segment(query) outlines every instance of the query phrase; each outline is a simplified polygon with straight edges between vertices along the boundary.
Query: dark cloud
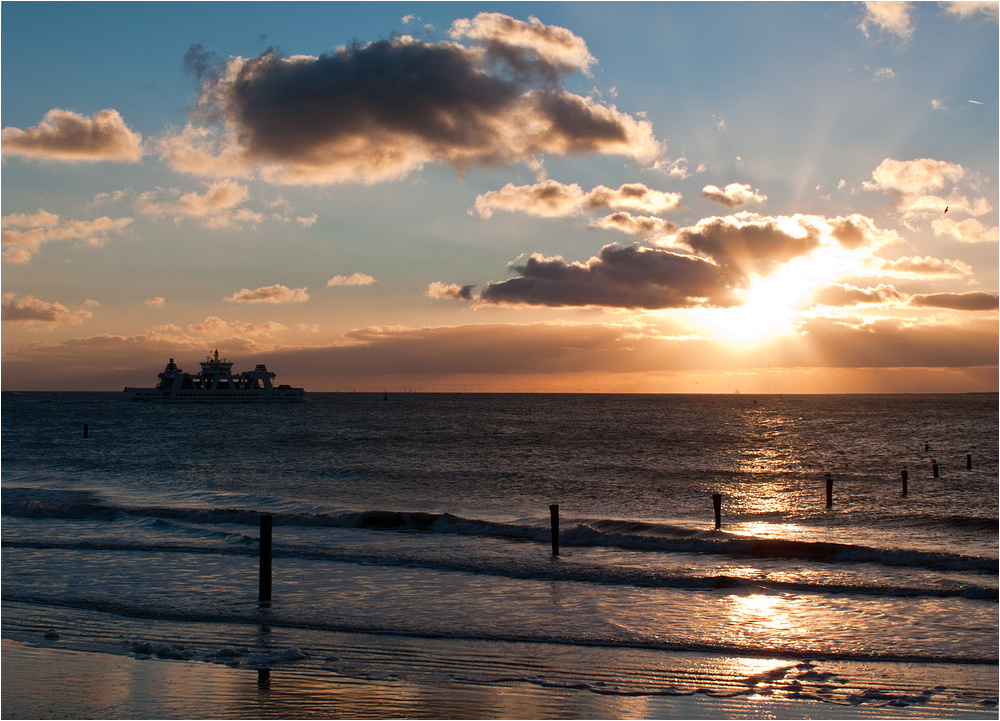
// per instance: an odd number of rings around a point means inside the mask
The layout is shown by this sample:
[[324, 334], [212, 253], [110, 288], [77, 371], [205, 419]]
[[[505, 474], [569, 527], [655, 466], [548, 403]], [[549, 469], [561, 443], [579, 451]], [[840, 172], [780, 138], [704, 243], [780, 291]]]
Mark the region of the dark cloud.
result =
[[917, 307], [938, 308], [965, 311], [986, 311], [997, 310], [1000, 305], [997, 295], [982, 291], [969, 291], [971, 292], [956, 293], [915, 294], [909, 298], [909, 305]]
[[505, 281], [489, 283], [480, 295], [480, 303], [538, 305], [551, 307], [574, 306], [601, 306], [637, 309], [683, 308], [701, 306], [727, 306], [735, 303], [729, 291], [729, 285], [717, 266], [709, 261], [660, 249], [645, 248], [635, 245], [625, 247], [610, 244], [601, 250], [598, 256], [585, 263], [568, 263], [561, 258], [545, 258], [537, 254], [512, 267], [518, 276]]
[[206, 51], [202, 44], [196, 44], [191, 46], [185, 54], [183, 60], [183, 67], [184, 71], [195, 76], [197, 80], [201, 81], [209, 77], [213, 77], [218, 74], [219, 64], [219, 58], [214, 52]]
[[790, 224], [786, 218], [739, 214], [734, 216], [710, 218], [700, 221], [697, 225], [681, 229], [674, 237], [674, 242], [696, 253], [710, 257], [720, 265], [737, 270], [742, 274], [755, 273], [765, 275], [781, 264], [819, 248], [823, 240], [822, 228], [806, 219]]
[[[610, 107], [550, 84], [534, 85], [520, 72], [490, 72], [498, 54], [454, 43], [428, 43], [406, 36], [364, 44], [356, 44], [319, 57], [285, 56], [273, 49], [254, 58], [230, 58], [224, 72], [212, 76], [203, 86], [195, 115], [210, 125], [162, 138], [160, 150], [178, 169], [204, 174], [233, 171], [241, 163], [243, 176], [255, 166], [266, 180], [287, 183], [375, 182], [404, 176], [430, 162], [446, 163], [460, 170], [524, 161], [542, 154], [609, 153], [651, 162], [661, 152], [648, 121], [637, 120]], [[560, 74], [581, 60], [570, 60], [552, 49], [560, 45], [547, 35], [547, 27], [538, 23], [528, 28], [523, 39], [505, 41], [526, 48], [534, 66], [547, 63]], [[195, 72], [205, 73], [209, 56], [198, 46], [193, 46], [186, 63]], [[485, 34], [495, 52], [497, 29]]]

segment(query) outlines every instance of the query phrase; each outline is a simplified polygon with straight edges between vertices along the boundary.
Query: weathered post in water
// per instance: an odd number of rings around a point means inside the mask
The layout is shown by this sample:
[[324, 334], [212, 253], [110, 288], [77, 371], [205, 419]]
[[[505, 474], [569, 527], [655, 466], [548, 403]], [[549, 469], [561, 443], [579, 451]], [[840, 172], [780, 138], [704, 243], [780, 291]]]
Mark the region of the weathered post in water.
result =
[[972, 470], [972, 455], [967, 453], [966, 458], [966, 466], [968, 470]]
[[831, 508], [833, 501], [833, 478], [831, 473], [826, 473], [826, 506]]
[[272, 531], [273, 519], [271, 514], [262, 514], [260, 518], [260, 565], [259, 588], [259, 605], [270, 605], [272, 585]]
[[717, 530], [721, 528], [721, 507], [722, 495], [719, 493], [713, 493], [712, 496], [715, 520], [715, 529]]
[[83, 427], [83, 435], [84, 439], [89, 438], [89, 424], [85, 423]]
[[908, 472], [905, 468], [901, 470], [902, 488], [902, 495], [905, 496], [907, 495], [908, 487]]
[[559, 554], [559, 504], [550, 504], [551, 533], [552, 555], [557, 557]]
[[939, 468], [938, 464], [936, 460], [932, 458], [932, 472], [934, 478], [939, 478]]

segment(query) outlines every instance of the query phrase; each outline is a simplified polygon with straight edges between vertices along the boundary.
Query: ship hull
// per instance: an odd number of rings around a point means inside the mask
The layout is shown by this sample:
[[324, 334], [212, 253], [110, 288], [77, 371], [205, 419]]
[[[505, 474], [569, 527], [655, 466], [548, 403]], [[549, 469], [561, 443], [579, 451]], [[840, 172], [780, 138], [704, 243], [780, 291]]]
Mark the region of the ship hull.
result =
[[243, 390], [197, 390], [165, 391], [154, 388], [126, 388], [123, 392], [127, 399], [138, 401], [160, 403], [278, 403], [301, 402], [305, 400], [304, 393], [301, 389]]

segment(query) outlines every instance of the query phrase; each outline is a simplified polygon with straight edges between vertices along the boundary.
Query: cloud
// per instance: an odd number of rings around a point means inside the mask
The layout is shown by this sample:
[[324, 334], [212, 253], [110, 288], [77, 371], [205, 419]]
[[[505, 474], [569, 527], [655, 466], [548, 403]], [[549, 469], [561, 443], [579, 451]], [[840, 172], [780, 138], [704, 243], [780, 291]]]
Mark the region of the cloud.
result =
[[226, 301], [248, 303], [292, 303], [305, 302], [309, 297], [306, 288], [291, 289], [279, 284], [263, 287], [252, 290], [245, 288], [223, 299]]
[[637, 210], [654, 214], [666, 213], [676, 209], [680, 204], [681, 194], [653, 190], [641, 183], [627, 183], [614, 190], [602, 185], [586, 192], [577, 184], [566, 185], [554, 180], [547, 180], [533, 185], [517, 186], [511, 183], [496, 191], [489, 191], [477, 196], [474, 208], [481, 218], [490, 218], [496, 210], [517, 211], [541, 217], [562, 217], [603, 208]]
[[362, 273], [355, 273], [349, 276], [341, 275], [337, 275], [329, 279], [326, 284], [327, 287], [342, 286], [360, 286], [371, 285], [376, 283], [375, 279], [370, 275]]
[[963, 311], [996, 311], [1000, 305], [997, 295], [982, 291], [969, 291], [971, 292], [956, 293], [915, 294], [909, 298], [909, 305], [916, 307], [924, 307], [939, 308]]
[[135, 209], [142, 213], [157, 216], [173, 216], [174, 220], [191, 219], [206, 227], [213, 228], [237, 228], [247, 226], [255, 226], [264, 220], [264, 215], [245, 208], [238, 208], [249, 196], [247, 187], [231, 180], [222, 180], [210, 184], [204, 194], [193, 192], [182, 194], [176, 201], [160, 202], [155, 201], [157, 193], [152, 191], [141, 194], [135, 202]]
[[181, 133], [165, 135], [157, 144], [162, 155], [180, 171], [248, 178], [255, 171], [268, 182], [306, 185], [345, 182], [374, 183], [403, 177], [430, 163], [443, 163], [459, 170], [524, 162], [541, 155], [616, 154], [651, 163], [662, 151], [649, 123], [620, 112], [614, 107], [571, 93], [553, 83], [552, 78], [590, 65], [584, 43], [564, 29], [483, 13], [470, 21], [456, 21], [454, 33], [478, 43], [469, 48], [456, 42], [428, 43], [406, 36], [347, 47], [322, 56], [282, 56], [274, 49], [254, 58], [230, 57], [225, 69], [204, 83], [194, 115], [207, 125], [189, 125]]
[[657, 309], [731, 305], [736, 302], [729, 291], [729, 283], [719, 267], [706, 260], [661, 249], [644, 248], [637, 245], [622, 247], [613, 244], [603, 247], [599, 254], [585, 263], [567, 262], [560, 257], [545, 257], [537, 253], [514, 262], [511, 267], [518, 277], [488, 284], [480, 295], [479, 302], [485, 304], [555, 306], [597, 306], [636, 309]]
[[840, 285], [829, 285], [819, 289], [814, 294], [812, 300], [817, 305], [836, 307], [863, 305], [882, 305], [890, 303], [898, 303], [906, 301], [906, 295], [891, 285], [885, 285], [881, 284], [874, 288], [858, 288], [845, 283]]
[[159, 296], [143, 301], [145, 305], [156, 307], [163, 307], [166, 302], [165, 298]]
[[870, 38], [871, 34], [869, 29], [872, 25], [884, 32], [890, 33], [903, 40], [909, 39], [913, 31], [913, 27], [910, 15], [912, 8], [911, 3], [894, 0], [886, 1], [869, 1], [864, 3], [865, 9], [865, 14], [858, 27], [864, 33], [866, 38]]
[[429, 297], [437, 299], [470, 301], [472, 298], [472, 291], [475, 285], [469, 285], [459, 286], [455, 284], [447, 284], [439, 281], [435, 281], [430, 283], [426, 292]]
[[947, 184], [953, 184], [963, 179], [966, 174], [964, 167], [958, 164], [926, 158], [904, 161], [887, 158], [872, 172], [873, 182], [862, 183], [866, 190], [894, 191], [902, 195], [916, 195], [943, 188]]
[[[688, 169], [688, 162], [686, 158], [662, 158], [655, 161], [652, 166], [652, 170], [683, 180], [692, 176]], [[706, 165], [702, 163], [697, 167], [696, 172], [703, 172], [707, 169]]]
[[287, 326], [277, 322], [272, 321], [256, 324], [237, 321], [227, 321], [215, 316], [209, 316], [202, 322], [185, 326], [187, 331], [202, 336], [206, 335], [221, 339], [239, 336], [257, 336], [268, 337], [273, 333], [287, 330]]
[[584, 41], [566, 28], [546, 25], [532, 15], [527, 23], [502, 14], [481, 12], [472, 19], [461, 19], [454, 21], [449, 34], [455, 40], [466, 37], [482, 43], [491, 59], [524, 74], [540, 74], [554, 82], [560, 75], [579, 70], [589, 76], [591, 67], [598, 62], [590, 53]]
[[[922, 217], [942, 215], [946, 208], [953, 213], [962, 212], [974, 215], [985, 214], [992, 209], [985, 197], [972, 202], [959, 192], [958, 185], [967, 178], [967, 172], [963, 165], [927, 158], [904, 161], [887, 158], [872, 172], [872, 181], [861, 184], [866, 191], [884, 191], [896, 198], [895, 209], [905, 220]], [[935, 193], [950, 187], [950, 192], [946, 197]]]
[[[239, 364], [261, 362], [261, 352], [284, 379], [314, 392], [366, 386], [381, 391], [387, 383], [430, 390], [455, 389], [608, 390], [631, 387], [640, 392], [689, 391], [694, 378], [703, 378], [702, 389], [715, 377], [713, 388], [726, 393], [764, 375], [759, 391], [815, 392], [817, 375], [824, 378], [829, 392], [884, 392], [889, 389], [919, 392], [929, 387], [957, 391], [996, 388], [997, 320], [979, 315], [949, 316], [947, 323], [932, 315], [918, 322], [815, 319], [804, 323], [794, 334], [749, 347], [682, 333], [671, 318], [596, 323], [542, 322], [526, 324], [495, 323], [429, 327], [368, 327], [350, 331], [335, 345], [309, 348], [282, 346], [271, 339], [281, 324], [257, 326], [210, 317], [204, 323], [129, 336], [106, 335], [4, 350], [4, 388], [64, 390], [79, 388], [119, 389], [124, 385], [148, 384], [149, 368], [161, 366], [167, 356], [176, 356], [183, 366], [203, 356], [205, 347], [221, 347], [229, 357], [242, 353]], [[784, 377], [797, 378], [798, 385], [785, 385]]]
[[980, 14], [993, 19], [998, 18], [998, 10], [1000, 10], [1000, 4], [994, 0], [961, 0], [952, 2], [941, 2], [940, 4], [948, 13], [956, 15], [963, 19], [969, 18], [975, 15]]
[[1000, 238], [1000, 228], [996, 227], [988, 228], [976, 219], [970, 218], [960, 222], [949, 219], [937, 219], [932, 222], [932, 227], [935, 235], [950, 237], [963, 243], [997, 242]]
[[822, 247], [852, 250], [870, 250], [901, 241], [896, 231], [879, 229], [870, 218], [857, 214], [833, 218], [801, 214], [790, 216], [764, 216], [744, 211], [730, 216], [707, 218], [658, 241], [662, 245], [679, 246], [708, 257], [718, 264], [741, 274], [766, 275], [778, 266], [795, 258], [804, 256]]
[[44, 120], [35, 127], [23, 130], [9, 126], [0, 131], [0, 150], [4, 156], [14, 155], [45, 160], [68, 162], [88, 162], [107, 161], [123, 163], [135, 163], [140, 161], [143, 155], [142, 136], [129, 130], [118, 112], [112, 109], [101, 110], [90, 118], [68, 110], [52, 109], [46, 113]]
[[716, 185], [706, 185], [702, 191], [702, 196], [720, 205], [730, 208], [738, 207], [752, 203], [761, 204], [767, 201], [767, 196], [751, 189], [749, 184], [732, 183], [720, 190]]
[[892, 68], [886, 67], [882, 67], [873, 72], [873, 80], [878, 81], [895, 79], [895, 73]]
[[770, 275], [792, 261], [819, 252], [842, 258], [857, 255], [862, 258], [875, 249], [901, 240], [896, 232], [879, 229], [870, 218], [858, 215], [834, 218], [806, 215], [766, 217], [744, 211], [730, 216], [703, 219], [693, 226], [669, 231], [655, 240], [656, 248], [608, 245], [587, 262], [567, 262], [561, 257], [546, 257], [538, 253], [520, 258], [510, 265], [516, 277], [486, 285], [477, 302], [484, 304], [555, 306], [599, 306], [613, 308], [648, 309], [726, 307], [741, 304], [737, 293], [750, 287], [757, 279]]
[[65, 306], [56, 302], [45, 302], [31, 295], [19, 297], [13, 293], [2, 293], [2, 322], [21, 323], [31, 325], [37, 324], [48, 326], [50, 330], [56, 326], [80, 324], [92, 316], [92, 312], [83, 310], [71, 311]]
[[39, 251], [42, 244], [55, 241], [72, 240], [93, 246], [100, 246], [107, 242], [111, 235], [124, 233], [132, 223], [132, 218], [111, 219], [105, 216], [90, 221], [64, 220], [58, 215], [40, 209], [34, 214], [17, 213], [3, 216], [0, 225], [3, 229], [0, 238], [3, 248], [3, 261], [15, 263], [27, 263]]
[[931, 104], [932, 109], [939, 111], [947, 110], [948, 109], [944, 101], [940, 99], [932, 99]]
[[973, 270], [968, 264], [958, 260], [944, 260], [927, 256], [910, 256], [891, 261], [881, 260], [874, 272], [878, 274], [904, 278], [924, 279], [947, 278], [962, 278], [972, 274]]
[[316, 213], [314, 213], [309, 216], [301, 217], [296, 217], [296, 221], [301, 227], [306, 228], [312, 227], [317, 221], [318, 217]]
[[626, 211], [620, 211], [589, 222], [589, 227], [604, 229], [614, 229], [637, 237], [654, 237], [675, 230], [676, 226], [664, 219], [652, 216], [634, 216]]

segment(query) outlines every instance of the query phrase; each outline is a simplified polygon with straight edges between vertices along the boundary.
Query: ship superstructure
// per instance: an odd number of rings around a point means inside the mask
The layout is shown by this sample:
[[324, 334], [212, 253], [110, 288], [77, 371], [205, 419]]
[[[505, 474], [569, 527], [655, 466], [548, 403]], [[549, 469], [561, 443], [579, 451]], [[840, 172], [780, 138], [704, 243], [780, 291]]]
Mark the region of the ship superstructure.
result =
[[305, 395], [303, 388], [293, 388], [287, 385], [275, 385], [271, 382], [277, 375], [267, 370], [265, 364], [258, 364], [253, 371], [244, 371], [237, 375], [232, 372], [233, 363], [224, 358], [220, 359], [218, 350], [200, 363], [201, 371], [196, 374], [186, 373], [170, 358], [163, 372], [158, 374], [159, 381], [155, 388], [142, 388], [126, 387], [123, 392], [129, 399], [166, 402], [287, 402], [304, 401]]

